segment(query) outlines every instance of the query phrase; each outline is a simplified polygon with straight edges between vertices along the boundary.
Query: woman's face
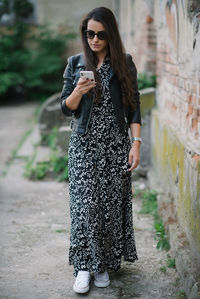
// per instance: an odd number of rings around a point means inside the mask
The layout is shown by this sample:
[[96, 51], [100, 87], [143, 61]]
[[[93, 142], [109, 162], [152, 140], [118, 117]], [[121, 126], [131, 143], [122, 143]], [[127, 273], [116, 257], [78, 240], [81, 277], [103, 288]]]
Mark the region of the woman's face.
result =
[[[87, 40], [90, 47], [92, 51], [94, 51], [97, 55], [100, 54], [106, 54], [107, 50], [108, 42], [107, 40], [103, 40], [99, 39], [97, 35], [96, 35], [92, 38], [88, 38]], [[91, 30], [95, 32], [96, 33], [101, 32], [99, 31], [104, 31], [105, 33], [105, 29], [102, 23], [96, 21], [92, 19], [91, 18], [88, 22], [87, 26], [87, 30]]]

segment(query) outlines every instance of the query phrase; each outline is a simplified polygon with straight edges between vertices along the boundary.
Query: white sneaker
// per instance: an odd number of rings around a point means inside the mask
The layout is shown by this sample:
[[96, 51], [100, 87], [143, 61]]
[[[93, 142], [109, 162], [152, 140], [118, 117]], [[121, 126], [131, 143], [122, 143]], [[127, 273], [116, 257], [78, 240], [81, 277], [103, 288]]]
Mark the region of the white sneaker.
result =
[[107, 271], [103, 272], [105, 273], [94, 273], [94, 278], [95, 278], [94, 282], [95, 286], [100, 287], [107, 287], [110, 283], [109, 276]]
[[86, 271], [78, 271], [78, 276], [77, 274], [76, 280], [73, 286], [74, 291], [77, 293], [85, 293], [89, 291], [90, 274], [90, 272]]

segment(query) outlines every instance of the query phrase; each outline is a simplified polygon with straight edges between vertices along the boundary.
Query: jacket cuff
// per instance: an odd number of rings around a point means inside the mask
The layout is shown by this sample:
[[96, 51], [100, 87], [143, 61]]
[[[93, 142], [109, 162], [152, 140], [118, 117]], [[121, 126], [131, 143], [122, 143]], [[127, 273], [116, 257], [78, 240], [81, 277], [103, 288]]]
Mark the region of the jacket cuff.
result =
[[71, 116], [73, 112], [76, 112], [70, 109], [66, 106], [65, 99], [64, 99], [62, 100], [61, 101], [61, 109], [63, 113], [64, 114], [68, 116]]
[[142, 125], [141, 118], [141, 114], [139, 101], [137, 104], [137, 108], [130, 114], [129, 115], [128, 120], [128, 124], [133, 123], [140, 123], [138, 124]]

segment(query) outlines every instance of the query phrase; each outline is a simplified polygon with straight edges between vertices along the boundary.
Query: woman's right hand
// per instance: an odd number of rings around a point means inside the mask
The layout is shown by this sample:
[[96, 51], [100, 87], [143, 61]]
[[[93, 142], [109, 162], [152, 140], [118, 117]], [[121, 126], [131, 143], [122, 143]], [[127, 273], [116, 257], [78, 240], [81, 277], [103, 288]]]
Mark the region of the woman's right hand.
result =
[[90, 90], [96, 86], [96, 82], [89, 79], [86, 79], [80, 78], [77, 84], [77, 85], [74, 90], [79, 96], [81, 96], [85, 94]]
[[65, 101], [66, 106], [71, 110], [73, 110], [75, 111], [78, 107], [82, 98], [82, 96], [88, 92], [90, 90], [96, 86], [96, 82], [89, 80], [81, 78], [80, 78], [76, 86], [71, 94]]

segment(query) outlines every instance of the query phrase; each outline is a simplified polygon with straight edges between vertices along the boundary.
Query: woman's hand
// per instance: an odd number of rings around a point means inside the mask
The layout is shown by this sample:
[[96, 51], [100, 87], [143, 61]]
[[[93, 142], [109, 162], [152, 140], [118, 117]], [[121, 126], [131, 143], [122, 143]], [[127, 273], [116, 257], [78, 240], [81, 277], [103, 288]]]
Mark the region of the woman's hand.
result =
[[92, 81], [94, 80], [80, 78], [77, 84], [77, 85], [74, 90], [79, 96], [81, 96], [85, 94], [90, 90], [96, 86], [96, 82]]
[[128, 171], [132, 171], [134, 169], [139, 165], [140, 159], [140, 142], [138, 141], [134, 141], [134, 142], [129, 152], [129, 155], [128, 164], [131, 165], [129, 169], [128, 167]]
[[66, 106], [73, 111], [74, 111], [78, 108], [83, 95], [85, 94], [91, 89], [96, 86], [96, 82], [92, 81], [92, 80], [80, 78], [76, 86], [71, 94], [65, 101]]

